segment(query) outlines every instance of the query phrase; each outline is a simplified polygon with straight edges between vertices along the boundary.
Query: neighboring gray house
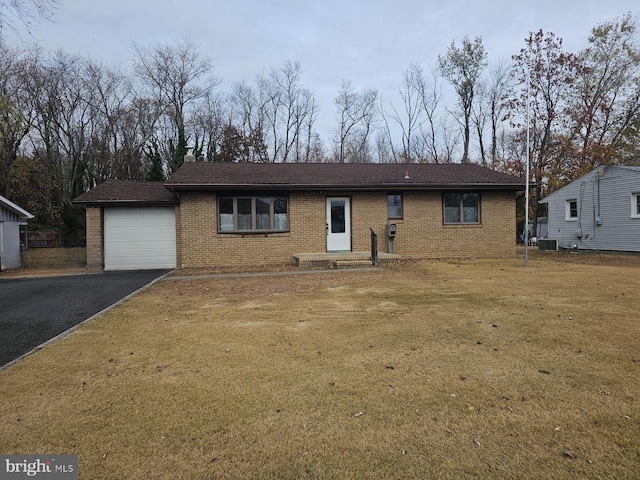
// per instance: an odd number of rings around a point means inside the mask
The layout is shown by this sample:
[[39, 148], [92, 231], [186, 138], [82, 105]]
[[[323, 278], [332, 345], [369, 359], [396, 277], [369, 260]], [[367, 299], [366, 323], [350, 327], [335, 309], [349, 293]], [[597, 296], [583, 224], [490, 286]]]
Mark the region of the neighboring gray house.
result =
[[20, 233], [19, 229], [20, 223], [32, 218], [34, 216], [0, 194], [0, 271], [9, 268], [15, 268], [21, 266], [20, 237]]
[[640, 252], [640, 167], [622, 166], [601, 166], [541, 200], [540, 203], [548, 203], [548, 239], [557, 240], [557, 248]]

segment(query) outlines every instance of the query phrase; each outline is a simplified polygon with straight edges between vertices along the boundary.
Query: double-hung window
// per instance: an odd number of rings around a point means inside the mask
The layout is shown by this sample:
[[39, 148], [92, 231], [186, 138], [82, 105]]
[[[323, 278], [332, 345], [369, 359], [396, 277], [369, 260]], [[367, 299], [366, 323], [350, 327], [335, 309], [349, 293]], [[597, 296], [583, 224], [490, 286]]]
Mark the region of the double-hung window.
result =
[[565, 205], [565, 221], [577, 221], [578, 217], [578, 206], [577, 199], [567, 199]]
[[253, 232], [271, 232], [288, 231], [289, 227], [288, 212], [288, 197], [254, 196], [244, 197], [218, 197], [218, 231], [227, 233], [238, 232], [242, 233]]
[[479, 193], [443, 193], [444, 224], [476, 224], [480, 223], [480, 197]]

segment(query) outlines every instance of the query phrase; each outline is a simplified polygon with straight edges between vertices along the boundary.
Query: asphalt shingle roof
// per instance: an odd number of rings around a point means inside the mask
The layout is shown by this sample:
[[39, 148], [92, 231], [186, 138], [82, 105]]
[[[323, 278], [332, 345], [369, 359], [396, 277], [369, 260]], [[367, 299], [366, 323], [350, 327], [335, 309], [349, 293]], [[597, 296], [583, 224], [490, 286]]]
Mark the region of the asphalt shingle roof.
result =
[[163, 182], [144, 182], [121, 180], [108, 180], [74, 199], [74, 203], [82, 203], [86, 204], [97, 203], [155, 203], [159, 204], [168, 203], [178, 203], [174, 194], [165, 188]]
[[525, 189], [525, 181], [520, 178], [488, 169], [476, 164], [335, 164], [331, 163], [281, 164], [187, 162], [175, 172], [167, 182], [142, 182], [119, 180], [108, 180], [76, 198], [73, 203], [88, 204], [170, 204], [178, 201], [173, 191], [194, 191], [266, 189], [296, 191], [315, 189], [336, 190], [355, 190], [395, 189], [404, 190], [419, 189], [434, 190], [467, 188], [516, 191]]
[[359, 189], [390, 188], [445, 188], [468, 187], [522, 190], [526, 186], [523, 179], [488, 169], [476, 164], [336, 164], [332, 163], [268, 164], [195, 162], [183, 164], [164, 185], [175, 190], [188, 190], [232, 188], [284, 188], [295, 190], [314, 188], [350, 188]]

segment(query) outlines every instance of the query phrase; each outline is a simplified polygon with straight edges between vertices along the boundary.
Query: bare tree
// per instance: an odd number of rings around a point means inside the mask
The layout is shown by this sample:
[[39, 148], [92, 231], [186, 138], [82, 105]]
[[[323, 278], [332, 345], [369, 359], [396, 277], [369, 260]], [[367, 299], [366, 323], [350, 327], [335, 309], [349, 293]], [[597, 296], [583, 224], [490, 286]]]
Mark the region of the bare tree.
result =
[[327, 156], [324, 149], [324, 144], [319, 134], [314, 131], [310, 138], [309, 151], [309, 155], [307, 159], [307, 163], [325, 163], [328, 161]]
[[266, 105], [264, 99], [261, 95], [262, 91], [252, 87], [243, 81], [238, 83], [234, 84], [233, 88], [228, 100], [231, 118], [230, 121], [232, 121], [245, 132], [250, 132], [254, 130], [262, 130], [266, 124], [265, 115], [265, 109]]
[[0, 28], [6, 25], [15, 30], [13, 22], [18, 21], [30, 29], [37, 25], [40, 20], [49, 20], [60, 3], [60, 0], [8, 0], [0, 2]]
[[223, 138], [223, 134], [225, 126], [231, 124], [232, 114], [230, 107], [231, 102], [229, 96], [212, 92], [208, 92], [196, 106], [191, 118], [191, 122], [194, 135], [194, 150], [197, 158], [201, 158], [206, 161], [218, 161]]
[[484, 100], [488, 109], [487, 114], [490, 122], [491, 134], [490, 150], [491, 158], [491, 168], [496, 170], [499, 163], [498, 146], [500, 126], [505, 121], [507, 106], [507, 96], [509, 89], [511, 78], [511, 68], [506, 60], [502, 59], [490, 66], [489, 73], [489, 80], [486, 86], [486, 92], [484, 96]]
[[[435, 69], [430, 70], [432, 78], [428, 78], [419, 64], [412, 64], [402, 73], [402, 81], [397, 91], [402, 101], [402, 108], [398, 108], [391, 102], [392, 115], [386, 114], [382, 103], [380, 107], [381, 116], [384, 124], [383, 129], [387, 137], [384, 143], [391, 152], [394, 161], [439, 163], [449, 161], [448, 149], [457, 147], [457, 142], [451, 143], [452, 137], [447, 134], [445, 139], [445, 123], [439, 112], [442, 94]], [[402, 147], [395, 147], [393, 140], [395, 129], [399, 130]], [[383, 145], [378, 141], [378, 146]], [[443, 146], [446, 141], [448, 146]]]
[[482, 73], [487, 64], [487, 54], [480, 38], [476, 37], [473, 42], [466, 36], [462, 39], [462, 44], [459, 49], [453, 41], [444, 56], [438, 56], [439, 67], [443, 77], [451, 83], [455, 90], [458, 97], [458, 105], [461, 110], [462, 119], [460, 123], [463, 130], [464, 147], [462, 160], [463, 164], [469, 162], [470, 127], [472, 111], [479, 81]]
[[59, 82], [60, 89], [56, 90], [60, 97], [49, 100], [57, 103], [58, 115], [54, 116], [54, 126], [56, 130], [56, 140], [60, 149], [63, 180], [63, 191], [66, 198], [72, 199], [84, 192], [87, 187], [86, 169], [88, 160], [91, 155], [90, 148], [92, 140], [99, 138], [95, 131], [97, 111], [91, 106], [94, 101], [95, 89], [86, 90], [88, 84], [83, 80], [86, 74], [88, 59], [58, 51], [51, 60], [50, 69], [45, 70], [49, 77], [57, 77], [54, 82]]
[[440, 145], [441, 153], [441, 163], [454, 163], [456, 160], [456, 153], [459, 153], [460, 141], [461, 141], [459, 128], [455, 124], [447, 123], [441, 123], [441, 130], [440, 138], [441, 146]]
[[170, 172], [174, 171], [182, 164], [184, 156], [187, 152], [188, 137], [186, 122], [190, 107], [218, 84], [219, 80], [210, 77], [206, 83], [202, 81], [212, 67], [212, 63], [210, 59], [201, 55], [198, 51], [198, 47], [190, 40], [185, 38], [172, 45], [157, 44], [147, 47], [135, 46], [134, 69], [139, 78], [148, 89], [150, 96], [166, 107], [165, 114], [170, 120], [170, 125], [176, 130], [168, 139], [171, 156], [167, 159]]
[[[396, 155], [395, 147], [391, 150], [395, 161], [404, 162], [419, 162], [422, 156], [420, 132], [422, 107], [418, 88], [419, 80], [422, 76], [422, 68], [417, 64], [411, 64], [402, 74], [402, 79], [397, 91], [402, 101], [402, 110], [400, 110], [391, 102], [391, 110], [394, 112], [389, 117], [400, 130], [401, 138], [402, 150], [400, 154]], [[387, 116], [383, 108], [380, 108], [388, 138], [389, 144], [393, 145], [393, 136]]]
[[341, 163], [369, 162], [369, 139], [377, 113], [377, 102], [378, 94], [376, 90], [366, 90], [361, 93], [354, 91], [351, 82], [344, 81], [338, 95], [334, 100], [337, 111], [338, 126], [336, 140], [336, 162]]
[[634, 161], [640, 133], [638, 127], [640, 123], [640, 45], [638, 41], [636, 19], [627, 13], [621, 18], [598, 25], [592, 29], [588, 47], [580, 53], [580, 59], [583, 65], [578, 78], [576, 91], [569, 110], [572, 124], [571, 133], [575, 160], [572, 168], [576, 177], [601, 164], [606, 164], [612, 161], [629, 162]]
[[[530, 169], [535, 193], [531, 198], [531, 206], [534, 213], [534, 225], [537, 221], [539, 202], [546, 188], [552, 187], [559, 178], [550, 176], [552, 170], [562, 170], [562, 162], [566, 161], [562, 151], [567, 124], [566, 110], [576, 82], [576, 77], [581, 67], [576, 55], [563, 51], [562, 40], [551, 32], [546, 34], [540, 29], [537, 33], [531, 33], [525, 41], [526, 45], [518, 55], [514, 55], [514, 68], [513, 73], [516, 84], [512, 86], [510, 103], [511, 123], [516, 130], [516, 138], [524, 143], [526, 129], [530, 130]], [[529, 124], [526, 124], [527, 105], [530, 109]], [[526, 87], [515, 90], [520, 84]]]
[[19, 52], [6, 45], [0, 36], [0, 194], [7, 196], [9, 188], [9, 176], [11, 168], [17, 158], [20, 145], [28, 133], [31, 127], [31, 111], [28, 107], [28, 95], [25, 84], [27, 70], [26, 61]]
[[87, 95], [86, 100], [95, 111], [92, 135], [92, 148], [97, 150], [87, 158], [87, 171], [88, 189], [110, 178], [141, 180], [147, 179], [149, 167], [144, 154], [145, 146], [153, 136], [158, 119], [162, 112], [161, 106], [157, 101], [136, 96], [131, 79], [115, 68], [109, 68], [104, 65], [88, 62], [84, 78], [84, 89]]
[[375, 139], [375, 146], [376, 158], [378, 163], [394, 163], [395, 161], [393, 150], [393, 146], [389, 140], [388, 131], [385, 127], [384, 129], [379, 129]]
[[60, 51], [49, 57], [43, 57], [38, 51], [34, 51], [29, 62], [29, 73], [26, 87], [29, 93], [30, 107], [34, 111], [33, 130], [38, 135], [30, 135], [33, 150], [42, 152], [41, 156], [46, 159], [52, 178], [59, 182], [63, 201], [67, 202], [84, 191], [87, 185], [86, 170], [86, 160], [90, 157], [89, 148], [93, 136], [97, 111], [91, 105], [95, 91], [86, 91], [87, 84], [84, 80], [88, 61], [84, 58]]
[[[307, 163], [311, 161], [313, 155], [317, 154], [319, 145], [320, 139], [315, 130], [315, 123], [317, 119], [318, 112], [318, 108], [315, 97], [309, 90], [305, 90], [304, 97], [303, 107], [299, 112], [298, 118], [300, 127], [298, 137], [296, 144], [296, 162]], [[312, 152], [316, 150], [315, 154]]]
[[317, 104], [311, 91], [302, 87], [301, 82], [302, 68], [300, 63], [287, 61], [281, 68], [272, 68], [269, 73], [260, 75], [257, 80], [257, 92], [253, 97], [256, 102], [254, 106], [264, 123], [261, 127], [264, 133], [264, 137], [269, 149], [269, 157], [271, 162], [304, 162], [308, 160], [312, 147], [309, 142], [313, 140], [313, 133], [314, 123], [317, 116]]
[[439, 139], [442, 130], [442, 126], [438, 116], [438, 109], [442, 96], [441, 88], [438, 83], [438, 78], [435, 71], [431, 68], [431, 73], [432, 81], [428, 81], [420, 68], [414, 78], [419, 97], [423, 115], [425, 116], [425, 120], [421, 122], [420, 129], [426, 156], [424, 160], [429, 163], [439, 163], [443, 160], [440, 151], [440, 143]]
[[476, 94], [477, 100], [472, 107], [471, 112], [471, 121], [475, 129], [478, 143], [478, 148], [480, 157], [480, 161], [483, 166], [487, 165], [485, 146], [484, 139], [486, 125], [489, 118], [489, 115], [487, 101], [487, 86], [484, 82], [479, 81], [476, 87]]
[[292, 111], [293, 115], [293, 126], [292, 130], [293, 136], [292, 146], [293, 152], [293, 161], [297, 163], [306, 163], [308, 159], [310, 147], [310, 141], [313, 130], [313, 125], [317, 116], [317, 109], [315, 99], [312, 93], [306, 89], [302, 89], [296, 100]]
[[279, 93], [263, 75], [257, 79], [256, 87], [252, 87], [244, 82], [234, 84], [232, 93], [227, 97], [229, 115], [228, 124], [233, 126], [244, 143], [249, 146], [245, 149], [245, 161], [263, 163], [272, 161], [267, 143], [273, 147], [273, 155], [277, 155], [281, 146], [275, 142], [269, 142], [269, 138], [278, 138], [279, 118], [279, 111], [281, 98]]
[[379, 107], [380, 114], [383, 124], [381, 131], [376, 140], [376, 146], [377, 156], [380, 163], [395, 163], [399, 161], [397, 150], [393, 140], [393, 132], [389, 120], [390, 115], [387, 114], [385, 110], [382, 98], [380, 98]]

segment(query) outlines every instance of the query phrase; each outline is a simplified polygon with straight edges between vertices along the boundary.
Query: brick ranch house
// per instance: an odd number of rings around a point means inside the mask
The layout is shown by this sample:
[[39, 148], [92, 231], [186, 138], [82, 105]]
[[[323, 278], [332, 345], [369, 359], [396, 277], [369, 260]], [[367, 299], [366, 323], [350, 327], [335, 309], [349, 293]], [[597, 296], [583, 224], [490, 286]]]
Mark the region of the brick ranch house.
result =
[[[422, 258], [488, 256], [510, 256], [515, 254], [515, 196], [526, 187], [522, 179], [472, 164], [252, 164], [187, 162], [164, 183], [109, 181], [78, 197], [74, 202], [86, 206], [87, 265], [111, 270], [124, 269], [223, 266], [294, 263], [302, 258], [301, 252], [337, 259], [344, 253], [369, 257], [371, 249], [371, 230], [377, 233], [379, 252], [392, 252], [404, 258]], [[395, 237], [390, 236], [390, 225], [395, 225]]]

